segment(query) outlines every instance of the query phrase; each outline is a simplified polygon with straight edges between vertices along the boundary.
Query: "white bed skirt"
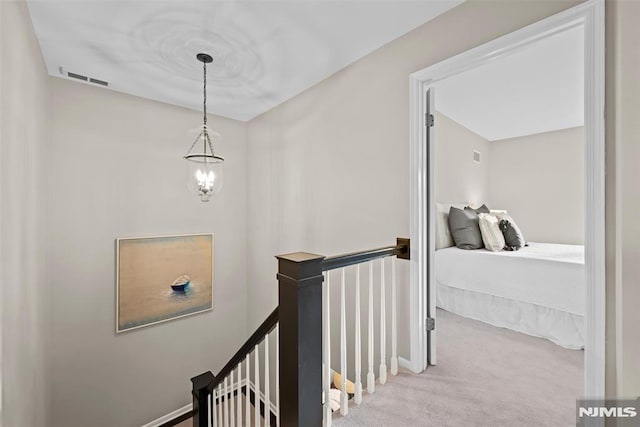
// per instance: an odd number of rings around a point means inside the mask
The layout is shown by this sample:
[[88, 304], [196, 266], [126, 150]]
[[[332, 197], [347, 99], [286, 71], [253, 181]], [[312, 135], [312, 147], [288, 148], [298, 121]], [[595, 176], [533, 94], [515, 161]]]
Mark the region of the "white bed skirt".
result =
[[571, 349], [584, 349], [584, 316], [533, 304], [451, 287], [438, 283], [436, 294], [436, 303], [438, 307], [453, 313], [487, 323], [496, 326], [510, 329], [530, 335], [547, 339], [563, 347]]

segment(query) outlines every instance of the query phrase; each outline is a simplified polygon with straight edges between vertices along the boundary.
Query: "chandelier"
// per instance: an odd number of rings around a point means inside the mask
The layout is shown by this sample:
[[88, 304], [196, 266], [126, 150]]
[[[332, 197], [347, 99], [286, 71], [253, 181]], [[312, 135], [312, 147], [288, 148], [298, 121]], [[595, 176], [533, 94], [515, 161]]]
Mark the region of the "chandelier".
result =
[[209, 55], [204, 53], [198, 53], [196, 56], [197, 60], [203, 63], [203, 125], [198, 129], [199, 133], [184, 158], [187, 164], [187, 184], [190, 191], [195, 195], [199, 196], [202, 202], [207, 202], [223, 188], [223, 169], [224, 159], [216, 155], [213, 149], [212, 139], [217, 142], [221, 139], [220, 134], [209, 127], [207, 123], [207, 64], [212, 62], [213, 58]]

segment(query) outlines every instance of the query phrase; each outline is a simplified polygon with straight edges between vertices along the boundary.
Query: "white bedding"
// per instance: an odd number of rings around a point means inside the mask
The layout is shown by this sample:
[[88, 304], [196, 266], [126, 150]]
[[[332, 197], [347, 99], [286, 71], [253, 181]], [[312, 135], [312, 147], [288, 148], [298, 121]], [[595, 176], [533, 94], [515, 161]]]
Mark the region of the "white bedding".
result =
[[437, 250], [436, 254], [435, 273], [438, 284], [460, 289], [532, 304], [582, 316], [584, 312], [584, 292], [585, 284], [584, 261], [584, 246], [530, 242], [529, 246], [517, 251], [492, 252], [485, 250], [464, 250], [453, 247]]

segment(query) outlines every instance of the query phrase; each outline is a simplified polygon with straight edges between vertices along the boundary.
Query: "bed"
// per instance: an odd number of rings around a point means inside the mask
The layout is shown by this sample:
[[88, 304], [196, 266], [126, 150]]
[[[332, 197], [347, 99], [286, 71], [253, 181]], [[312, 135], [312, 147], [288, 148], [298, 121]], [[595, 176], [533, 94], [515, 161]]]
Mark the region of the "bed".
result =
[[557, 344], [567, 348], [580, 349], [584, 348], [584, 308], [585, 294], [584, 246], [530, 242], [529, 246], [516, 251], [491, 252], [487, 250], [465, 250], [454, 247], [441, 248], [435, 252], [436, 299], [437, 306], [451, 312], [497, 326], [548, 339]]

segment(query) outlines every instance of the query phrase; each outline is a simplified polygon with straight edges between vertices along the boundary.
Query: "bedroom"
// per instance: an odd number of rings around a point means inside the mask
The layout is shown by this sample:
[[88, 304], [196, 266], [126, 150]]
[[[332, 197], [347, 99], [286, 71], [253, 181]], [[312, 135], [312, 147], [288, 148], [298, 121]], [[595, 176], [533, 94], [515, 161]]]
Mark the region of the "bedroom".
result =
[[437, 317], [440, 327], [446, 327], [448, 333], [439, 333], [438, 350], [443, 361], [455, 356], [454, 349], [480, 355], [488, 362], [500, 365], [488, 384], [495, 389], [502, 388], [515, 399], [534, 398], [547, 393], [559, 402], [569, 422], [577, 398], [583, 391], [584, 306], [585, 298], [584, 252], [585, 200], [584, 71], [583, 28], [574, 27], [497, 60], [446, 79], [435, 85], [435, 226], [435, 269]]

